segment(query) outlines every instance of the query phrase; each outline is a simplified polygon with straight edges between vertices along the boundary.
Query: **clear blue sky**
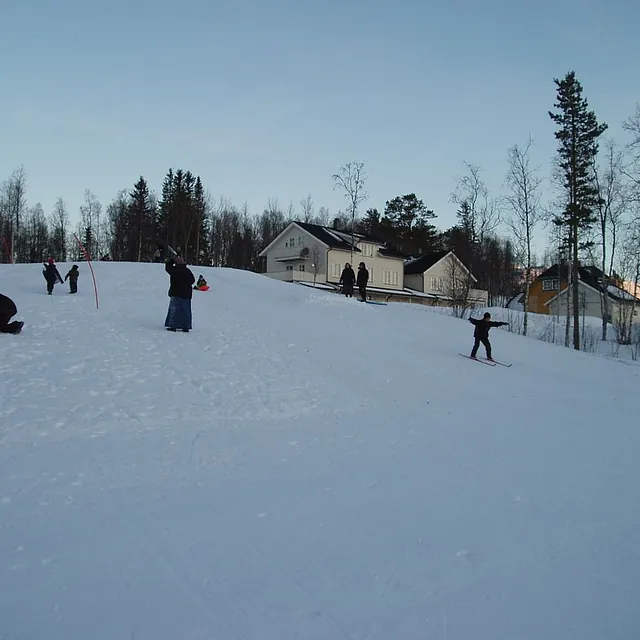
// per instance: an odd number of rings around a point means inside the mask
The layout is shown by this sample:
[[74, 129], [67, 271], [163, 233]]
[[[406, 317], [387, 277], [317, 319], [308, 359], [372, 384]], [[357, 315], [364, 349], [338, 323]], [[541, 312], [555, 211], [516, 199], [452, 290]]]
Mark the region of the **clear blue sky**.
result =
[[554, 79], [574, 68], [596, 115], [610, 125], [610, 134], [622, 138], [620, 122], [632, 114], [640, 97], [639, 3], [628, 0], [540, 0], [528, 3], [503, 0], [422, 2], [406, 0], [324, 0], [208, 0], [3, 0], [0, 14], [3, 27], [0, 42], [0, 180], [22, 163], [27, 171], [29, 204], [40, 201], [48, 213], [58, 196], [64, 198], [74, 219], [87, 187], [106, 205], [120, 189], [131, 187], [141, 173], [158, 192], [168, 167], [189, 169], [200, 175], [214, 197], [226, 196], [239, 206], [246, 200], [252, 212], [261, 212], [270, 197], [296, 206], [309, 192], [317, 206], [327, 206], [333, 213], [346, 203], [334, 189], [331, 176], [348, 160], [364, 161], [368, 177], [369, 205], [383, 209], [386, 199], [413, 191], [439, 214], [438, 227], [453, 224], [455, 208], [448, 200], [464, 160], [482, 165], [488, 187], [496, 194], [503, 184], [508, 147], [534, 136], [536, 160], [548, 169], [555, 147], [554, 128], [547, 114], [555, 99]]

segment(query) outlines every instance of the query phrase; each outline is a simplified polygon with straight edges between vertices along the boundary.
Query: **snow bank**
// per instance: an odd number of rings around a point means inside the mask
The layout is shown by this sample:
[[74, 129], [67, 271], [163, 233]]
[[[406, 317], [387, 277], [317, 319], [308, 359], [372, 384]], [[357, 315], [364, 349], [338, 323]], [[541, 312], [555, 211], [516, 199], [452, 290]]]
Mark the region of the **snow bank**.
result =
[[331, 639], [626, 640], [640, 635], [639, 475], [637, 457], [640, 441], [635, 404], [639, 369], [497, 330], [491, 332], [496, 356], [514, 363], [513, 368], [489, 367], [458, 357], [472, 346], [471, 324], [406, 305], [374, 306], [243, 272], [200, 268], [212, 290], [194, 293], [194, 332], [174, 335], [163, 329], [168, 283], [162, 265], [97, 263], [100, 309], [96, 311], [88, 270], [82, 265], [77, 298], [61, 287], [47, 297], [39, 265], [0, 266], [0, 291], [15, 299], [26, 328], [20, 336], [0, 335], [0, 563], [3, 587], [0, 602], [0, 637], [14, 640], [90, 638], [94, 640]]

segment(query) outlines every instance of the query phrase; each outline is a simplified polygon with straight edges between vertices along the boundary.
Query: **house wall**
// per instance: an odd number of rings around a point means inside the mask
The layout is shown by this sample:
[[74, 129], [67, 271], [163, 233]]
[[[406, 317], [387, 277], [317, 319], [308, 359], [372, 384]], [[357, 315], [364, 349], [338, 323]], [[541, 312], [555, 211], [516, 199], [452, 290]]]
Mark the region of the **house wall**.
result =
[[[278, 279], [291, 281], [296, 280], [313, 281], [316, 270], [316, 282], [326, 282], [327, 248], [319, 243], [315, 237], [298, 227], [292, 227], [289, 231], [273, 244], [266, 254], [266, 269], [265, 274]], [[300, 252], [305, 247], [309, 249], [309, 255], [304, 258], [300, 257]], [[277, 259], [290, 258], [293, 260], [283, 262]], [[318, 258], [317, 262], [314, 257]]]
[[[464, 278], [466, 275], [466, 269], [452, 256], [448, 256], [435, 264], [427, 270], [421, 276], [423, 288], [421, 290], [427, 293], [438, 295], [449, 295], [452, 291], [452, 287], [450, 283], [452, 278]], [[488, 292], [485, 290], [470, 288], [468, 293], [469, 301], [473, 306], [486, 306], [488, 299]]]
[[[580, 314], [591, 317], [602, 318], [601, 297], [599, 293], [591, 288], [584, 286], [581, 281], [579, 284], [580, 306]], [[547, 306], [547, 314], [565, 316], [566, 315], [567, 303], [566, 295], [567, 295], [566, 287], [562, 293]], [[610, 300], [612, 312], [615, 303]], [[573, 295], [571, 290], [568, 295]]]
[[[531, 285], [529, 293], [529, 301], [528, 310], [533, 313], [544, 314], [556, 314], [550, 310], [550, 305], [545, 304], [554, 297], [558, 293], [558, 289], [545, 290], [544, 282], [540, 279], [536, 279]], [[567, 287], [567, 279], [561, 279], [560, 285], [560, 289]], [[549, 281], [556, 280], [557, 283], [557, 278], [544, 278]], [[555, 283], [549, 282], [548, 286]]]
[[405, 285], [406, 287], [417, 291], [424, 292], [423, 283], [423, 274], [411, 274], [409, 275], [405, 275], [404, 278]]
[[[360, 253], [353, 253], [340, 249], [331, 248], [327, 255], [328, 267], [327, 281], [338, 284], [345, 263], [350, 262], [357, 275], [358, 262], [364, 262], [369, 272], [369, 286], [394, 290], [402, 290], [404, 286], [404, 261], [400, 258], [392, 258], [381, 256], [378, 252], [378, 245], [364, 243], [364, 255]], [[363, 248], [359, 242], [358, 248], [362, 250]], [[368, 249], [372, 246], [372, 251]]]

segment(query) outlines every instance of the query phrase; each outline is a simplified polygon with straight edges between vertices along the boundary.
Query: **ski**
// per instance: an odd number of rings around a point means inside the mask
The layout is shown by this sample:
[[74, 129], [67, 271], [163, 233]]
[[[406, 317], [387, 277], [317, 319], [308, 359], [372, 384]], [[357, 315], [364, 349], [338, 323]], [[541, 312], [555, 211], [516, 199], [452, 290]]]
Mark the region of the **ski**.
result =
[[[498, 365], [506, 367], [510, 367], [513, 366], [509, 363], [505, 363], [498, 361], [493, 360], [492, 363]], [[481, 359], [482, 361], [486, 361], [486, 359], [478, 358]]]
[[488, 366], [496, 366], [497, 362], [491, 362], [483, 359], [477, 358], [473, 358], [470, 356], [465, 354], [459, 353], [458, 355], [471, 360], [474, 361], [484, 364]]

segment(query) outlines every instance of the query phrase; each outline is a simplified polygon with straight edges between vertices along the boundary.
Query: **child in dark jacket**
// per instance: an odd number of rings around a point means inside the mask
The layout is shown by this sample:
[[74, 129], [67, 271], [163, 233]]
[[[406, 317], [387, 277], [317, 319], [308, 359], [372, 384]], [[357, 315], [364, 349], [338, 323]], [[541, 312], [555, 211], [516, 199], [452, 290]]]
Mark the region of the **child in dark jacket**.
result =
[[63, 283], [63, 280], [52, 257], [51, 256], [44, 265], [43, 272], [44, 277], [47, 283], [47, 293], [51, 296], [53, 292], [54, 286], [57, 282]]
[[492, 361], [492, 350], [488, 335], [490, 328], [509, 325], [507, 322], [492, 322], [490, 313], [486, 312], [482, 319], [469, 318], [469, 321], [475, 326], [474, 335], [474, 345], [470, 357], [475, 359], [481, 342], [485, 346], [487, 360]]
[[74, 294], [77, 293], [77, 283], [79, 275], [79, 270], [77, 265], [73, 265], [72, 267], [66, 275], [64, 279], [65, 281], [69, 280], [70, 290], [70, 294]]

